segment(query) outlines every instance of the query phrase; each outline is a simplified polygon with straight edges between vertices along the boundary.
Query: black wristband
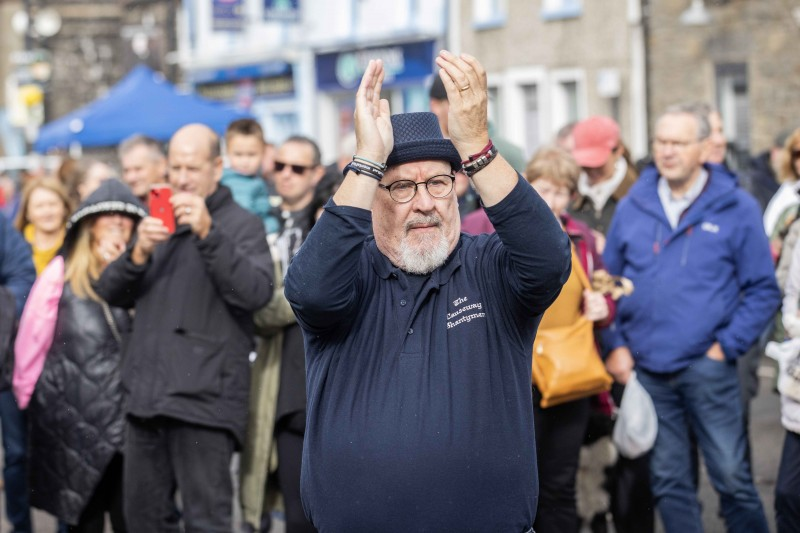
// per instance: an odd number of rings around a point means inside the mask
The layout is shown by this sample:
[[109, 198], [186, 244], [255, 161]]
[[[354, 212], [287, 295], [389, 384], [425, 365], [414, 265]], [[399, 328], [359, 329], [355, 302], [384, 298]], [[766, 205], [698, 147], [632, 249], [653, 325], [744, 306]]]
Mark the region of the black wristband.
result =
[[344, 167], [343, 172], [345, 176], [350, 170], [358, 174], [367, 176], [379, 181], [383, 178], [384, 172], [376, 166], [353, 160]]

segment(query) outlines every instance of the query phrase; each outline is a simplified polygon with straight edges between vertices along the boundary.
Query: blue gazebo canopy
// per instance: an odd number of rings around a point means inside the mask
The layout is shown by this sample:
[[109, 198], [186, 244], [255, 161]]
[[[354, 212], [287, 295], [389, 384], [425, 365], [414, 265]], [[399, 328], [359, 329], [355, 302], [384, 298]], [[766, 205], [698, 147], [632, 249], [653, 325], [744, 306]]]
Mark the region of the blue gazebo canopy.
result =
[[165, 142], [181, 127], [190, 123], [204, 123], [219, 134], [223, 134], [228, 124], [235, 119], [249, 117], [249, 115], [192, 94], [182, 94], [160, 74], [143, 65], [139, 65], [109, 91], [107, 95], [89, 104], [43, 126], [34, 145], [34, 150], [41, 153], [57, 148], [68, 148], [75, 143], [85, 147], [114, 146], [133, 134], [143, 134]]

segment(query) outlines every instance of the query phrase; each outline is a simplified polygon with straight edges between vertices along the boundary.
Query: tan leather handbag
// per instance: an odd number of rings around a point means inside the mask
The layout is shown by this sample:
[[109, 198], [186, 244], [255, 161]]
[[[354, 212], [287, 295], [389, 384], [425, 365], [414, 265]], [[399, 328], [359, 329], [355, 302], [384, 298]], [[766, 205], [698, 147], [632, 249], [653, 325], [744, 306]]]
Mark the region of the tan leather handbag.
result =
[[[533, 344], [532, 371], [532, 380], [542, 395], [540, 406], [545, 408], [596, 394], [610, 389], [613, 379], [606, 370], [595, 343], [593, 322], [581, 316], [573, 325], [555, 328], [539, 329]], [[584, 288], [591, 288], [587, 277], [580, 263], [573, 262], [573, 266]]]

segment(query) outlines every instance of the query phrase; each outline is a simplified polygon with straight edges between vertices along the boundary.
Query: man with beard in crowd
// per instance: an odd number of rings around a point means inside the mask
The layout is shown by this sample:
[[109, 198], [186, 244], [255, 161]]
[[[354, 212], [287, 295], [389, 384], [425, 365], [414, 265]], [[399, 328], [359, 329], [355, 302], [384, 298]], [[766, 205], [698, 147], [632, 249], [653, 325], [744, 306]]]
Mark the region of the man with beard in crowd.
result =
[[[530, 374], [533, 339], [543, 312], [558, 295], [571, 269], [569, 241], [545, 203], [499, 154], [489, 137], [486, 72], [474, 57], [442, 51], [436, 59], [449, 99], [449, 140], [444, 138], [433, 113], [410, 113], [390, 117], [388, 101], [379, 99], [385, 72], [381, 60], [369, 62], [356, 97], [357, 150], [342, 184], [289, 267], [284, 290], [304, 331], [307, 353], [308, 418], [302, 468], [302, 497], [307, 516], [322, 531], [532, 531], [538, 496]], [[471, 177], [497, 233], [477, 236], [461, 234], [453, 173], [460, 169]]]

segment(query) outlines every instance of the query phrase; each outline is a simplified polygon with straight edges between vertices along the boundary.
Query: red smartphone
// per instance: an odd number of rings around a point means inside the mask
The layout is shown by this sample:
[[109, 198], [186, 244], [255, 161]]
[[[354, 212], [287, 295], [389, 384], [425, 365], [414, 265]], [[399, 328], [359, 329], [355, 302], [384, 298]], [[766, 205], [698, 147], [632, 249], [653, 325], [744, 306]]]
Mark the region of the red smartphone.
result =
[[173, 209], [170, 202], [171, 196], [171, 188], [166, 185], [153, 185], [150, 190], [149, 197], [149, 208], [150, 216], [160, 219], [167, 228], [170, 233], [174, 233], [175, 229], [175, 219]]

